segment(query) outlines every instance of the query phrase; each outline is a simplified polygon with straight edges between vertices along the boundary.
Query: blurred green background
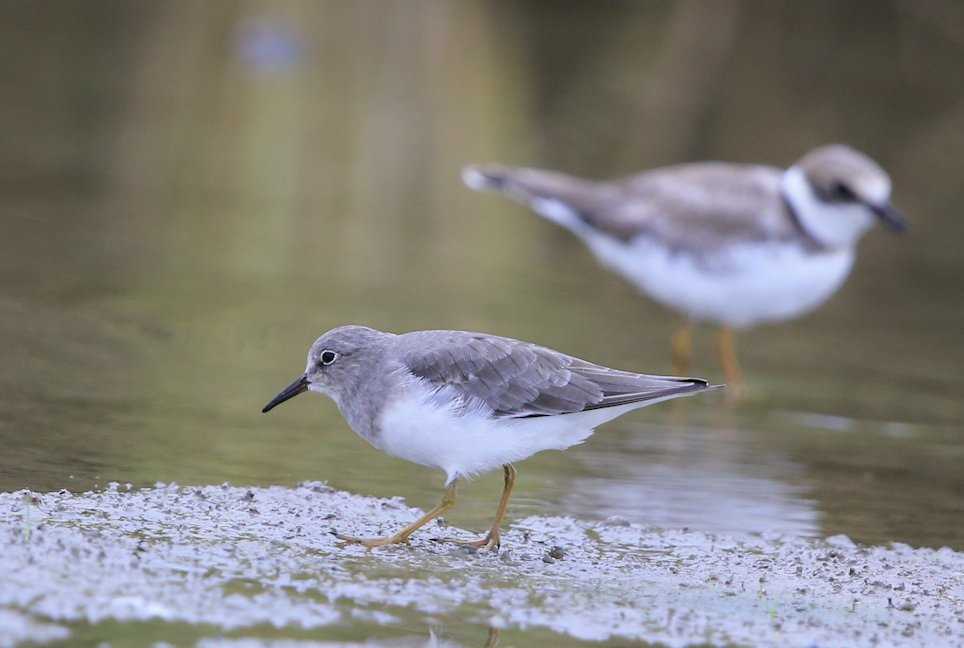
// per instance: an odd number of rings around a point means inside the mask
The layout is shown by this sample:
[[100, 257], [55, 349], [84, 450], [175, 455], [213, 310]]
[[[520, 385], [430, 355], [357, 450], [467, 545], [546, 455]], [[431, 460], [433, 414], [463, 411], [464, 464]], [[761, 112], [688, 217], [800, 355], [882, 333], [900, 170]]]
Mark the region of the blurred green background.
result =
[[[306, 347], [323, 330], [350, 321], [387, 329], [468, 328], [528, 339], [606, 364], [667, 373], [673, 317], [598, 266], [576, 239], [509, 202], [469, 192], [458, 179], [464, 163], [498, 160], [603, 177], [684, 161], [712, 158], [788, 165], [806, 149], [830, 141], [846, 141], [875, 157], [893, 175], [896, 202], [914, 225], [904, 238], [871, 232], [849, 282], [824, 308], [802, 320], [752, 331], [741, 339], [751, 398], [735, 409], [712, 396], [645, 410], [603, 428], [586, 446], [524, 462], [511, 514], [620, 515], [635, 522], [727, 532], [772, 531], [812, 536], [846, 533], [856, 540], [964, 548], [964, 374], [964, 305], [961, 213], [964, 140], [964, 5], [950, 0], [865, 2], [257, 1], [92, 2], [4, 0], [0, 16], [0, 489], [86, 489], [109, 481], [267, 484], [316, 479], [369, 495], [402, 495], [423, 508], [436, 501], [442, 476], [377, 453], [350, 432], [330, 402], [305, 396], [264, 417], [259, 408], [303, 368]], [[492, 513], [502, 477], [489, 474], [468, 487], [452, 522], [481, 529]], [[722, 379], [707, 335], [703, 335], [694, 374]]]

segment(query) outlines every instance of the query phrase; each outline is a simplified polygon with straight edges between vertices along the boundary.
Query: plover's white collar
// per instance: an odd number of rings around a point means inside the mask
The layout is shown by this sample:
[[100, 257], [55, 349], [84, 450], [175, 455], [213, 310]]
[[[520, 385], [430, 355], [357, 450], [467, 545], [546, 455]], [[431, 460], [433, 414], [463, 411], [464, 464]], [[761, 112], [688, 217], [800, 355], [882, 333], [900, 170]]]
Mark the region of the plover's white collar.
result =
[[854, 247], [860, 238], [874, 223], [874, 213], [863, 204], [857, 203], [838, 204], [823, 201], [815, 193], [803, 170], [797, 166], [792, 166], [784, 173], [782, 181], [782, 190], [803, 230], [823, 247], [831, 249], [850, 248]]

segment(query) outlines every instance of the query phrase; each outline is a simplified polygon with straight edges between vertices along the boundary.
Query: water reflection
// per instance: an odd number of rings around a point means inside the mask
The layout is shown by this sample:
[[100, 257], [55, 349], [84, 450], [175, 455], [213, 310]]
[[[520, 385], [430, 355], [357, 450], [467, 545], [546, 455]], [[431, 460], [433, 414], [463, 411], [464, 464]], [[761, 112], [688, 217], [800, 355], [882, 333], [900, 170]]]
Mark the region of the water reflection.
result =
[[806, 468], [772, 450], [764, 451], [766, 459], [748, 454], [744, 445], [734, 443], [733, 436], [713, 430], [651, 428], [633, 430], [632, 435], [618, 443], [610, 443], [602, 450], [587, 448], [577, 456], [592, 477], [572, 479], [564, 503], [565, 508], [575, 511], [582, 517], [620, 517], [632, 522], [664, 528], [682, 528], [735, 535], [766, 532], [802, 536], [816, 536], [821, 532], [817, 503], [807, 497], [806, 489], [800, 485]]

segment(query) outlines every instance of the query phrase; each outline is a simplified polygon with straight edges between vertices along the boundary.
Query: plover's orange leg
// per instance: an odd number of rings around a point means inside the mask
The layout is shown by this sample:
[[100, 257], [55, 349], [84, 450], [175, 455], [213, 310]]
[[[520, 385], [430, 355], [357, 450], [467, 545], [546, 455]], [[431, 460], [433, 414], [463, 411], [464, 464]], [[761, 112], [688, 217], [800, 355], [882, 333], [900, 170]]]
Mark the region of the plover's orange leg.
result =
[[445, 491], [441, 501], [438, 505], [418, 519], [393, 535], [381, 538], [361, 538], [337, 535], [338, 539], [351, 544], [360, 544], [370, 549], [387, 545], [407, 542], [410, 536], [416, 531], [434, 519], [442, 515], [456, 503], [456, 485], [454, 481]]
[[719, 334], [719, 350], [727, 388], [727, 392], [730, 401], [735, 401], [742, 397], [744, 384], [743, 375], [737, 356], [735, 342], [735, 334], [731, 328], [723, 326]]
[[680, 376], [686, 374], [689, 368], [692, 351], [692, 323], [688, 320], [684, 320], [680, 326], [674, 333], [672, 337], [672, 361], [674, 374]]
[[501, 538], [500, 530], [501, 524], [505, 516], [508, 504], [517, 474], [516, 469], [510, 464], [504, 464], [504, 487], [494, 521], [488, 533], [482, 538], [475, 541], [459, 541], [460, 544], [478, 549], [499, 549]]

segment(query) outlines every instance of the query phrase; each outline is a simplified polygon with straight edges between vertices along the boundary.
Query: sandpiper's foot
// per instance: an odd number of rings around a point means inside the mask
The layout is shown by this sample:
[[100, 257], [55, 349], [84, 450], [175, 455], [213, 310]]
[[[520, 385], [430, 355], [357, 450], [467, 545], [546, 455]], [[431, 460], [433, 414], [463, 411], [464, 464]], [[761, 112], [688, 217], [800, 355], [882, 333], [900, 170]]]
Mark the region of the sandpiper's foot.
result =
[[408, 542], [409, 537], [398, 534], [391, 536], [376, 538], [364, 538], [335, 534], [338, 539], [346, 544], [359, 544], [369, 549], [395, 544], [400, 544]]
[[501, 538], [499, 533], [493, 533], [490, 531], [487, 535], [480, 539], [471, 541], [459, 540], [453, 540], [455, 543], [478, 550], [482, 550], [484, 549], [498, 551], [501, 545]]
[[488, 533], [481, 539], [472, 541], [456, 540], [451, 541], [464, 546], [479, 550], [486, 549], [498, 552], [501, 544], [501, 535], [500, 530], [517, 474], [515, 468], [510, 464], [504, 464], [504, 487], [494, 521]]
[[412, 534], [443, 514], [455, 504], [456, 496], [456, 485], [454, 481], [447, 488], [439, 505], [428, 512], [412, 523], [390, 536], [379, 538], [361, 538], [341, 535], [336, 533], [336, 537], [348, 544], [361, 544], [369, 549], [394, 544], [407, 543]]

